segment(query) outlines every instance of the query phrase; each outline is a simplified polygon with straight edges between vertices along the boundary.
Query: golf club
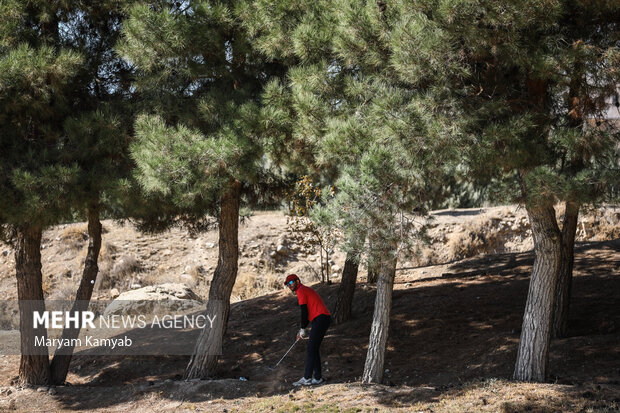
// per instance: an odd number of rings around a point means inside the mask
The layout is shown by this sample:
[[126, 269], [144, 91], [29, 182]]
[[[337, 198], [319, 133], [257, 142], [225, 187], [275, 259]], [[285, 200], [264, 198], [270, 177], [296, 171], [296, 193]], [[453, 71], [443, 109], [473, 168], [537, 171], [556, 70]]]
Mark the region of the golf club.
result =
[[276, 364], [276, 365], [272, 367], [268, 367], [270, 371], [271, 370], [274, 370], [286, 356], [300, 339], [298, 337], [296, 340], [286, 352], [282, 357]]

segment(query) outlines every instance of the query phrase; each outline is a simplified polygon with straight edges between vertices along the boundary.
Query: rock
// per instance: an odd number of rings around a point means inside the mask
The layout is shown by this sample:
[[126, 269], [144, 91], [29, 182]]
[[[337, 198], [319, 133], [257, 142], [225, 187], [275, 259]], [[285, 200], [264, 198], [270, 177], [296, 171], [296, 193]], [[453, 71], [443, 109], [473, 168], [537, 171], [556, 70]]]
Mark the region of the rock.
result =
[[337, 265], [335, 264], [331, 266], [331, 271], [335, 273], [340, 271], [340, 267]]
[[121, 315], [129, 315], [152, 314], [189, 310], [203, 305], [199, 296], [192, 291], [189, 287], [183, 284], [168, 283], [160, 285], [149, 286], [122, 293], [104, 310], [104, 316], [108, 316], [116, 314]]
[[49, 388], [45, 386], [40, 386], [42, 387], [38, 387], [36, 391], [39, 392], [46, 392], [50, 389]]
[[276, 251], [272, 251], [269, 255], [271, 258], [275, 258], [277, 254]]
[[49, 392], [48, 390], [48, 394], [52, 395], [56, 395], [58, 393], [56, 389], [54, 387], [50, 387]]
[[276, 248], [276, 253], [281, 255], [285, 255], [288, 253], [289, 249], [286, 245], [282, 244], [278, 244]]
[[131, 284], [130, 287], [132, 289], [138, 289], [142, 288], [141, 284], [137, 283], [133, 283], [135, 284]]
[[214, 248], [215, 246], [215, 244], [210, 242], [206, 243], [205, 242], [205, 247], [208, 248]]
[[119, 290], [116, 288], [112, 288], [109, 292], [109, 294], [112, 299], [117, 298], [120, 294]]

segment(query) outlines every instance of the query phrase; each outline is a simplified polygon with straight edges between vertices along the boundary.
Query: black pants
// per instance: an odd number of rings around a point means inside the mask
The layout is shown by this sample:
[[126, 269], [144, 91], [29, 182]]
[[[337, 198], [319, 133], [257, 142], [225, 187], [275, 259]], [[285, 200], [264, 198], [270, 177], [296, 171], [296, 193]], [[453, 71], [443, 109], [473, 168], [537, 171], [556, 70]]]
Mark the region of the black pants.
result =
[[308, 379], [312, 378], [313, 372], [315, 380], [322, 378], [321, 367], [321, 360], [319, 350], [320, 345], [331, 322], [331, 316], [323, 314], [321, 314], [312, 321], [312, 326], [307, 347], [307, 352], [304, 377]]

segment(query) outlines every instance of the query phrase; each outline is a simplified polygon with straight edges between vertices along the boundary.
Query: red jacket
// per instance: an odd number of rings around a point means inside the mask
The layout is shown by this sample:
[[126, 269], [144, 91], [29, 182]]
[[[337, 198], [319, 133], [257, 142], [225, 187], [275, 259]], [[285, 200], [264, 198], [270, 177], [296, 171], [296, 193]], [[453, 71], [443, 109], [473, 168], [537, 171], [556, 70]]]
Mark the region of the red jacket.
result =
[[312, 322], [316, 317], [322, 314], [331, 315], [320, 296], [313, 289], [302, 284], [301, 283], [295, 292], [298, 298], [299, 306], [307, 305], [308, 313], [308, 321]]

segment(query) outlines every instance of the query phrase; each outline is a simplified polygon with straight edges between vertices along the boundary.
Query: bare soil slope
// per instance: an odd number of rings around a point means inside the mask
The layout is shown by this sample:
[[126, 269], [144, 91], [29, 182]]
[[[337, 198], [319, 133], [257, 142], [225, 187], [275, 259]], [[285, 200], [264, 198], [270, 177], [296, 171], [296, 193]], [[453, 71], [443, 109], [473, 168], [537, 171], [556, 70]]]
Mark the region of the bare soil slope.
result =
[[[304, 346], [299, 344], [274, 372], [269, 370], [293, 342], [299, 317], [295, 297], [284, 289], [234, 303], [219, 374], [214, 380], [186, 382], [179, 380], [190, 357], [74, 357], [68, 381], [72, 386], [60, 386], [47, 393], [40, 389], [19, 389], [12, 385], [19, 363], [17, 356], [0, 356], [0, 408], [24, 411], [84, 410], [93, 411], [347, 411], [539, 411], [618, 411], [620, 405], [620, 241], [617, 236], [612, 240], [578, 242], [568, 338], [552, 341], [550, 366], [551, 380], [546, 385], [508, 382], [514, 364], [533, 257], [531, 250], [509, 252], [494, 244], [495, 254], [482, 254], [444, 264], [413, 268], [420, 262], [404, 262], [397, 271], [384, 385], [362, 386], [358, 384], [363, 368], [373, 307], [374, 286], [365, 284], [363, 273], [355, 294], [354, 319], [342, 325], [331, 327], [321, 348], [327, 385], [305, 389], [293, 389], [289, 384], [303, 374]], [[317, 268], [296, 259], [298, 254], [313, 264], [317, 251], [303, 250], [278, 257], [272, 262], [266, 260], [279, 241], [286, 242], [285, 216], [273, 213], [255, 216], [242, 231], [242, 270], [246, 291], [266, 289], [256, 279], [269, 270], [276, 289], [285, 273], [293, 269], [310, 280]], [[167, 278], [191, 273], [194, 258], [207, 268], [212, 266], [216, 248], [201, 248], [181, 231], [146, 239], [127, 227], [117, 230], [113, 223], [107, 223], [106, 242], [121, 246], [116, 254], [134, 254], [146, 258], [132, 283], [149, 281], [147, 268], [169, 267]], [[502, 218], [497, 210], [440, 212], [433, 228], [447, 237], [478, 227], [471, 220], [480, 220], [490, 233], [485, 215], [501, 218], [492, 228], [511, 228], [522, 219], [518, 210], [507, 208], [513, 216]], [[338, 283], [313, 285], [332, 308]], [[10, 295], [12, 278], [6, 275], [0, 281], [4, 293]], [[214, 231], [201, 238], [199, 243], [216, 242]], [[101, 287], [97, 294], [108, 297], [110, 288]], [[619, 225], [605, 221], [612, 235]], [[446, 243], [429, 247], [446, 252]], [[64, 253], [47, 251], [50, 257], [62, 257]], [[342, 265], [343, 256], [339, 252], [334, 263]], [[49, 231], [47, 240], [61, 237]], [[600, 236], [602, 230], [590, 234], [590, 239]], [[58, 263], [46, 261], [48, 268]], [[505, 236], [512, 243], [516, 236]], [[56, 292], [53, 282], [49, 294]], [[584, 234], [591, 227], [583, 225]], [[66, 227], [51, 230], [62, 232]]]

